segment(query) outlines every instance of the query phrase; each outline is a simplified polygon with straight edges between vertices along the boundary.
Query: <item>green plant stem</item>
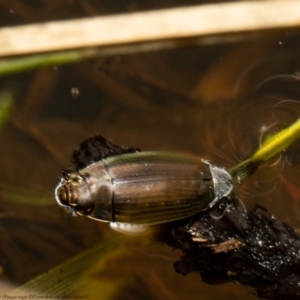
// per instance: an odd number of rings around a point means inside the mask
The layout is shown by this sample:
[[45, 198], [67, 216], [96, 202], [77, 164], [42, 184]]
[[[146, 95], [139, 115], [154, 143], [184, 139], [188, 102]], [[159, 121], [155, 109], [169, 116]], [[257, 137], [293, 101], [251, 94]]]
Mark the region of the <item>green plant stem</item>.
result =
[[4, 76], [8, 75], [22, 72], [35, 69], [40, 67], [61, 65], [79, 61], [88, 58], [96, 56], [97, 51], [94, 49], [84, 49], [82, 50], [66, 51], [36, 55], [26, 56], [28, 57], [6, 59], [4, 60], [0, 60], [0, 76]]
[[229, 169], [229, 172], [233, 178], [236, 183], [240, 184], [247, 178], [264, 162], [268, 161], [272, 157], [279, 154], [286, 149], [298, 139], [300, 138], [300, 119], [299, 119], [288, 127], [284, 129], [272, 136], [266, 139], [266, 140], [256, 152], [248, 159], [233, 167]]
[[13, 98], [11, 94], [7, 92], [4, 92], [0, 93], [0, 129], [6, 121], [9, 116], [13, 106]]

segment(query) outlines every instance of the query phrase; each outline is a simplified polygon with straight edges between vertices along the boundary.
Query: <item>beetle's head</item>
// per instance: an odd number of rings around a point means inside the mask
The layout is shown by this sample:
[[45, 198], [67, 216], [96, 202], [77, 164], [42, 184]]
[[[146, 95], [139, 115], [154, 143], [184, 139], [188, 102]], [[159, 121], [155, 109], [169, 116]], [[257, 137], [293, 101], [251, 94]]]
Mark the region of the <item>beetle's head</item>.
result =
[[88, 184], [86, 177], [78, 172], [71, 172], [63, 171], [61, 180], [55, 190], [55, 197], [58, 204], [65, 207], [70, 211], [72, 215], [88, 215], [92, 213], [94, 208], [95, 204], [91, 196]]

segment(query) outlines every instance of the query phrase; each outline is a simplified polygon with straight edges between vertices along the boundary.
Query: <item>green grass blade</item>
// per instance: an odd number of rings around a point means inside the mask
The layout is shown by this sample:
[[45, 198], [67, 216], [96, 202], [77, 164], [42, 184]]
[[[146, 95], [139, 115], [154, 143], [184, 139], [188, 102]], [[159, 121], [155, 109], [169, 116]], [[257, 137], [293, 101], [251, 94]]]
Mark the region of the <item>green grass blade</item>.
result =
[[266, 161], [272, 157], [280, 153], [286, 149], [297, 140], [300, 136], [300, 119], [299, 119], [290, 126], [284, 129], [272, 136], [266, 139], [266, 140], [258, 150], [254, 153], [250, 159], [255, 162], [258, 161]]
[[[88, 279], [85, 275], [89, 269], [97, 262], [101, 261], [105, 261], [106, 256], [110, 256], [115, 253], [118, 253], [120, 248], [120, 239], [116, 238], [105, 241], [94, 247], [82, 252], [70, 259], [28, 282], [20, 287], [10, 292], [8, 296], [12, 297], [18, 295], [23, 296], [33, 294], [38, 295], [44, 299], [63, 299], [60, 297], [65, 297], [78, 289], [85, 284]], [[103, 296], [107, 292], [103, 289]], [[109, 298], [100, 298], [104, 300]]]
[[14, 202], [19, 204], [32, 205], [39, 205], [44, 206], [57, 204], [54, 200], [54, 196], [53, 192], [44, 192], [26, 189], [7, 185], [3, 184], [0, 184], [0, 196], [4, 199], [9, 202]]
[[240, 184], [247, 178], [251, 175], [254, 170], [262, 163], [267, 161], [274, 156], [279, 154], [283, 151], [289, 147], [296, 141], [300, 138], [300, 119], [299, 119], [288, 127], [282, 130], [270, 137], [266, 139], [259, 149], [248, 159], [229, 169], [229, 171], [232, 176], [234, 181]]
[[1, 129], [4, 123], [5, 123], [9, 116], [13, 106], [13, 98], [11, 94], [7, 92], [3, 92], [1, 93], [0, 94], [0, 127]]
[[0, 60], [0, 76], [3, 76], [22, 72], [35, 69], [41, 67], [61, 65], [79, 61], [80, 60], [92, 57], [96, 55], [96, 51], [92, 49], [83, 49], [85, 50], [64, 51], [53, 53], [49, 53], [18, 58], [14, 58], [10, 59]]

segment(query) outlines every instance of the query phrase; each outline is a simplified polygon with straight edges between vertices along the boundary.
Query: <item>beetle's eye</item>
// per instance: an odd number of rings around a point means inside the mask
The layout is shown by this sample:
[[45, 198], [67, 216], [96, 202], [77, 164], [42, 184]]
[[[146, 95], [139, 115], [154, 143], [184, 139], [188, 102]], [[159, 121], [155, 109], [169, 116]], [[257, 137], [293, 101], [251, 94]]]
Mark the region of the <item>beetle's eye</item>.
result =
[[61, 173], [62, 173], [62, 177], [66, 180], [68, 180], [70, 175], [69, 176], [69, 172], [65, 170], [62, 170]]

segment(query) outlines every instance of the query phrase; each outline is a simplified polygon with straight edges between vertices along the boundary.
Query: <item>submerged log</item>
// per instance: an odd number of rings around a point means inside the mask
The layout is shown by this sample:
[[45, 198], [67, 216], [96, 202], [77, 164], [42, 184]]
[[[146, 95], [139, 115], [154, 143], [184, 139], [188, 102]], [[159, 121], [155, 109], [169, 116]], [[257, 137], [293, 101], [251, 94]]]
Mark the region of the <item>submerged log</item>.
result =
[[263, 207], [258, 205], [248, 211], [234, 195], [233, 199], [225, 199], [218, 205], [189, 219], [184, 222], [174, 223], [158, 237], [163, 242], [177, 249], [181, 249], [184, 254], [174, 265], [176, 272], [186, 275], [192, 272], [199, 272], [203, 281], [209, 284], [216, 284], [234, 281], [254, 287], [258, 296], [267, 299], [300, 299], [300, 236], [295, 230], [283, 222], [277, 220]]

